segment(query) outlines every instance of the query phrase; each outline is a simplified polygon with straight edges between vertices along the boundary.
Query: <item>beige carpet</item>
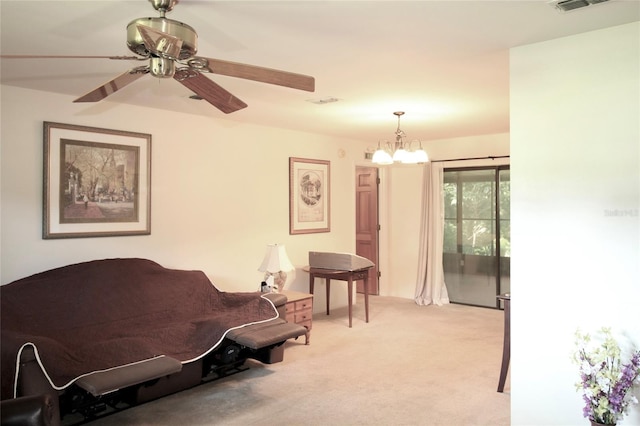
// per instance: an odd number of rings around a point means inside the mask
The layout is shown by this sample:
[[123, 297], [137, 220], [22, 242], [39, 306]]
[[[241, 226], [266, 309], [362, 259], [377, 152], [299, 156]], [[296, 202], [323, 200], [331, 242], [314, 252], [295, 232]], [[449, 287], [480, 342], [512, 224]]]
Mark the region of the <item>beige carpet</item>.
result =
[[497, 388], [501, 359], [504, 316], [502, 311], [458, 305], [418, 307], [412, 300], [386, 297], [371, 297], [370, 323], [364, 323], [364, 305], [359, 295], [358, 304], [354, 309], [353, 328], [349, 328], [346, 308], [334, 310], [330, 316], [315, 314], [310, 346], [304, 346], [304, 338], [287, 343], [283, 362], [271, 365], [250, 362], [250, 370], [136, 407], [93, 422], [94, 426], [127, 425], [448, 425], [487, 425], [498, 426], [510, 424], [510, 381], [508, 377], [505, 393], [497, 393]]

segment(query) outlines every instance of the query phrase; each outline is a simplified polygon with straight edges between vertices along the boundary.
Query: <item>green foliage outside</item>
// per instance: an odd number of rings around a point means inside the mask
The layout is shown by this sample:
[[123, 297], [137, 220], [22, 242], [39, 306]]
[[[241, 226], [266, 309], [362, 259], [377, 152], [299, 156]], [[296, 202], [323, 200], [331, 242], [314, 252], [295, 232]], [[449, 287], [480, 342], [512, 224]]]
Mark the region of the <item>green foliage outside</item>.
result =
[[[498, 170], [492, 169], [457, 171], [445, 171], [444, 196], [445, 225], [444, 232], [444, 253], [457, 253], [487, 256], [494, 256], [496, 251], [496, 209], [495, 196], [496, 189], [495, 174]], [[500, 257], [510, 257], [510, 187], [509, 170], [500, 170], [499, 199], [500, 227]]]

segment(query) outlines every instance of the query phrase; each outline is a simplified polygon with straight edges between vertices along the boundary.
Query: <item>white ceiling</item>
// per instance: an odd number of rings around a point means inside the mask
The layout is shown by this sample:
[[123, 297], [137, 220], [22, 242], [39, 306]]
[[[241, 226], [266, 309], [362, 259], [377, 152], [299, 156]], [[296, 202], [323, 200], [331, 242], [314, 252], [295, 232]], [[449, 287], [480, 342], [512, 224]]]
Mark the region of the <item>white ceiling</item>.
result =
[[[204, 101], [190, 100], [188, 89], [172, 79], [161, 80], [147, 75], [97, 104], [75, 104], [79, 114], [97, 114], [125, 103], [330, 135], [371, 141], [373, 147], [378, 139], [392, 139], [397, 123], [393, 111], [405, 111], [401, 126], [409, 139], [429, 140], [509, 131], [509, 48], [640, 20], [640, 0], [615, 0], [565, 13], [558, 12], [544, 0], [526, 1], [226, 1], [183, 0], [166, 16], [193, 26], [199, 34], [198, 55], [285, 70], [316, 77], [316, 93], [312, 93], [211, 74], [207, 75], [248, 104], [248, 108], [226, 115]], [[2, 54], [51, 55], [131, 55], [126, 46], [126, 25], [135, 18], [158, 15], [147, 0], [123, 1], [74, 0], [60, 1], [0, 0]], [[102, 59], [1, 59], [1, 84], [68, 94], [71, 101], [140, 63]], [[317, 105], [307, 99], [339, 98], [339, 102]]]

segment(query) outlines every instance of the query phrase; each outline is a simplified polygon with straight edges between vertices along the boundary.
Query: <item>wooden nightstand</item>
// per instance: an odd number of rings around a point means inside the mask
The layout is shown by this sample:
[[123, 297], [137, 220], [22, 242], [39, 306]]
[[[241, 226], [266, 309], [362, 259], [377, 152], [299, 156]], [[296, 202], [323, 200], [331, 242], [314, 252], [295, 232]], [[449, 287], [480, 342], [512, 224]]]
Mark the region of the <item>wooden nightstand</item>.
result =
[[311, 294], [287, 290], [282, 290], [281, 293], [287, 297], [287, 302], [285, 307], [286, 317], [286, 321], [295, 323], [304, 326], [307, 330], [305, 337], [305, 344], [308, 345], [310, 341], [310, 332], [312, 328], [313, 302], [313, 295]]

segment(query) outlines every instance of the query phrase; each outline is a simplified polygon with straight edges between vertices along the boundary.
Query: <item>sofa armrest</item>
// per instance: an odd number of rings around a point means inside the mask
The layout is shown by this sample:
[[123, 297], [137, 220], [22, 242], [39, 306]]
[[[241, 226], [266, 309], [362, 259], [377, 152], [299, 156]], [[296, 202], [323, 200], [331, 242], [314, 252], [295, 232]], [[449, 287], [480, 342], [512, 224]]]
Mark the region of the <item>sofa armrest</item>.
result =
[[39, 395], [33, 395], [4, 400], [0, 404], [1, 426], [56, 426], [60, 425], [60, 420], [55, 413], [53, 397], [49, 394], [43, 394]]
[[275, 306], [277, 308], [286, 304], [287, 300], [287, 299], [286, 295], [280, 293], [276, 293], [270, 292], [271, 293], [266, 293], [265, 292], [264, 297], [268, 298]]
[[265, 293], [264, 296], [269, 299], [273, 303], [277, 310], [280, 318], [286, 319], [286, 305], [287, 299], [286, 295], [279, 293]]
[[20, 361], [20, 373], [18, 379], [18, 383], [17, 394], [18, 398], [34, 396], [47, 395], [51, 396], [51, 401], [54, 419], [61, 419], [58, 399], [59, 393], [52, 387], [36, 359], [35, 353], [32, 346], [28, 346], [21, 352]]

